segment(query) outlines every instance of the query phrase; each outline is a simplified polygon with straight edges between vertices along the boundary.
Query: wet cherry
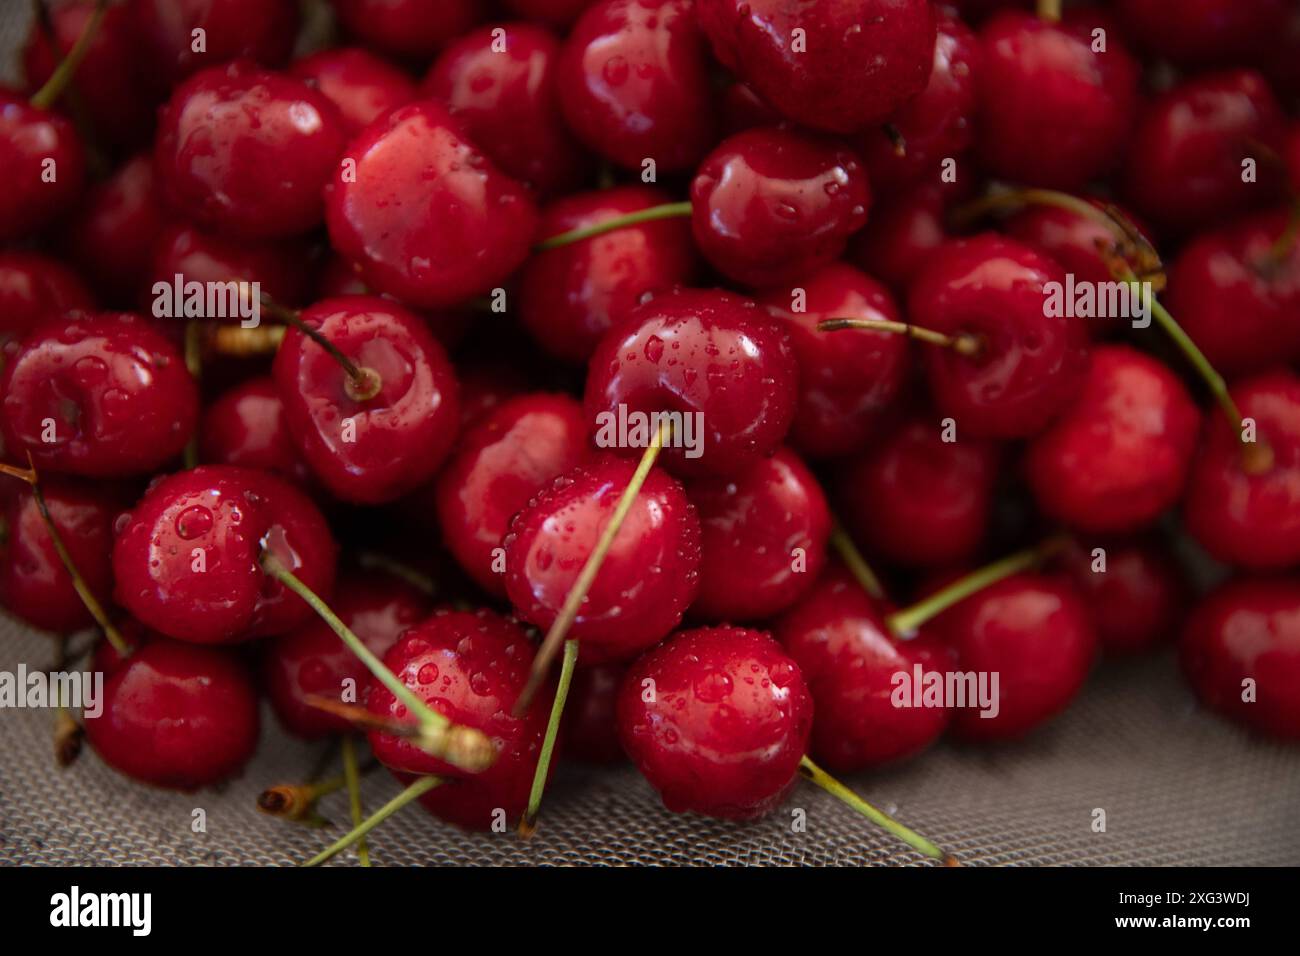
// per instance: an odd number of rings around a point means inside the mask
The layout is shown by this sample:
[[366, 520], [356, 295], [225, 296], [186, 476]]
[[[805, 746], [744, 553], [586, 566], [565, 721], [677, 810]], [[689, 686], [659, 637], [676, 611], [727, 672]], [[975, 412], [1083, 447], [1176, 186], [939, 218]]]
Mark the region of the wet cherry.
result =
[[1130, 655], [1149, 652], [1174, 635], [1177, 623], [1184, 614], [1187, 589], [1183, 576], [1175, 561], [1152, 538], [1089, 541], [1083, 546], [1076, 544], [1065, 551], [1062, 562], [1071, 579], [1086, 600], [1103, 650], [1110, 655]]
[[242, 466], [272, 473], [288, 479], [300, 487], [310, 486], [312, 473], [293, 440], [288, 428], [284, 407], [271, 377], [259, 375], [231, 388], [213, 400], [204, 410], [199, 429], [199, 458], [205, 463]]
[[0, 179], [7, 185], [0, 193], [0, 243], [27, 237], [56, 223], [71, 211], [81, 195], [86, 178], [86, 159], [84, 150], [71, 122], [58, 114], [32, 105], [21, 95], [0, 86]]
[[905, 296], [912, 281], [928, 263], [933, 254], [949, 239], [946, 223], [947, 206], [960, 187], [922, 183], [897, 197], [886, 197], [874, 207], [867, 225], [851, 241], [846, 257], [849, 262], [887, 283], [896, 295]]
[[407, 73], [377, 56], [361, 48], [345, 47], [321, 51], [295, 61], [290, 68], [290, 73], [314, 86], [336, 106], [347, 135], [352, 136], [389, 111], [417, 99], [419, 92], [415, 83]]
[[[147, 76], [168, 88], [204, 68], [216, 67], [232, 60], [247, 58], [266, 66], [280, 66], [289, 60], [298, 32], [300, 7], [292, 0], [127, 0], [142, 55], [148, 64]], [[195, 30], [202, 30], [203, 48], [196, 51]]]
[[[164, 227], [155, 241], [147, 291], [150, 303], [158, 299], [157, 283], [166, 284], [168, 296], [174, 294], [177, 275], [181, 276], [182, 292], [189, 283], [200, 283], [204, 289], [233, 282], [250, 283], [239, 291], [239, 300], [245, 310], [251, 310], [254, 302], [251, 283], [258, 282], [261, 293], [283, 306], [298, 305], [309, 297], [314, 276], [312, 246], [307, 240], [299, 238], [255, 241], [229, 239], [182, 223]], [[205, 318], [237, 322], [247, 321], [241, 313], [221, 316], [207, 314]]]
[[15, 353], [26, 334], [43, 322], [62, 318], [68, 311], [86, 311], [95, 308], [92, 295], [75, 272], [56, 260], [37, 253], [14, 251], [0, 252], [0, 353], [7, 357]]

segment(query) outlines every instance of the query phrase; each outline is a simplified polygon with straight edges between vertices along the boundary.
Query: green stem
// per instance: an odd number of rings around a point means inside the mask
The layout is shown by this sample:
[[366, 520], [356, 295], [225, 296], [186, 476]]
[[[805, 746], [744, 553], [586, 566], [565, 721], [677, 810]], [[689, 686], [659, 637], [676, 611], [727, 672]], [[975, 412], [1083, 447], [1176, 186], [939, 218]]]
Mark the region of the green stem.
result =
[[885, 598], [885, 591], [880, 581], [863, 557], [844, 528], [837, 520], [833, 527], [830, 539], [830, 543], [855, 578], [869, 596], [877, 600]]
[[1069, 540], [1064, 536], [1057, 536], [1033, 547], [1017, 552], [962, 577], [916, 604], [889, 615], [886, 621], [891, 632], [901, 637], [912, 636], [922, 625], [968, 597], [1003, 579], [1036, 566], [1065, 547]]
[[367, 401], [378, 395], [382, 387], [380, 376], [372, 369], [359, 367], [319, 330], [304, 322], [298, 312], [277, 303], [264, 293], [261, 298], [262, 308], [273, 318], [297, 330], [325, 350], [341, 367], [348, 376], [346, 390], [349, 397], [356, 401]]
[[928, 857], [939, 860], [949, 866], [959, 865], [955, 857], [943, 851], [933, 843], [867, 802], [855, 792], [817, 766], [809, 757], [803, 756], [799, 769], [803, 776], [877, 825]]
[[615, 217], [601, 223], [572, 230], [549, 238], [535, 245], [536, 251], [545, 251], [569, 245], [613, 231], [642, 223], [692, 215], [692, 204], [688, 201], [664, 204]]
[[529, 837], [534, 832], [542, 798], [547, 780], [553, 752], [578, 655], [579, 643], [575, 638], [565, 642], [560, 676], [538, 762], [535, 771], [526, 812], [519, 826], [520, 833]]
[[107, 7], [107, 0], [98, 0], [92, 14], [72, 48], [59, 64], [46, 82], [31, 98], [30, 105], [38, 109], [47, 110], [61, 97], [73, 79], [77, 70], [84, 59], [105, 15]]
[[[360, 827], [364, 821], [360, 791], [359, 772], [352, 734], [345, 734], [342, 743], [342, 752], [344, 771], [348, 792], [351, 817], [354, 828]], [[365, 868], [371, 866], [368, 848], [364, 835], [357, 837], [357, 849], [360, 865]]]
[[845, 318], [833, 318], [819, 322], [817, 328], [819, 332], [831, 332], [850, 329], [885, 332], [902, 335], [929, 344], [951, 349], [959, 354], [969, 357], [976, 357], [984, 350], [981, 341], [977, 336], [966, 334], [951, 336], [944, 333], [907, 323], [889, 320], [868, 320]]
[[430, 776], [418, 778], [395, 797], [368, 818], [303, 865], [307, 867], [315, 867], [327, 861], [353, 843], [359, 840], [394, 813], [442, 783], [441, 778]]

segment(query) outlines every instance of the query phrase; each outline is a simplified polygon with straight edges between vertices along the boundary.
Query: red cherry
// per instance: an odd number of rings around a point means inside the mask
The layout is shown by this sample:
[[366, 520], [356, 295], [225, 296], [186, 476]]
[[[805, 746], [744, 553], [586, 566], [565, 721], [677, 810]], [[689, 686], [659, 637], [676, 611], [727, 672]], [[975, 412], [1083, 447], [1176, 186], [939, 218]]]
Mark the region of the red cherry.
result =
[[875, 280], [847, 265], [834, 263], [795, 281], [802, 294], [799, 311], [794, 311], [795, 300], [788, 290], [771, 290], [757, 299], [783, 321], [795, 348], [799, 367], [799, 404], [789, 435], [790, 444], [809, 457], [833, 457], [847, 454], [861, 447], [878, 429], [882, 419], [901, 391], [907, 375], [908, 344], [901, 335], [854, 328], [830, 334], [818, 330], [818, 322], [833, 318], [900, 322], [900, 312], [888, 290]]
[[702, 163], [691, 187], [692, 231], [700, 250], [713, 266], [733, 280], [754, 287], [769, 287], [787, 283], [840, 257], [850, 236], [864, 225], [872, 195], [859, 157], [840, 144], [782, 128], [745, 130], [722, 142]]
[[[95, 622], [80, 600], [71, 575], [60, 559], [31, 489], [24, 486], [10, 496], [4, 511], [4, 533], [0, 541], [0, 605], [35, 628], [62, 634], [74, 632]], [[42, 479], [40, 488], [50, 516], [82, 580], [101, 602], [106, 601], [112, 589], [111, 553], [113, 538], [112, 525], [120, 507], [114, 496], [98, 488], [73, 482]]]
[[1293, 193], [1300, 194], [1300, 123], [1293, 125], [1287, 139], [1284, 156], [1287, 167], [1290, 188]]
[[886, 282], [897, 296], [905, 296], [910, 285], [936, 252], [949, 238], [946, 226], [947, 203], [958, 187], [924, 183], [896, 198], [886, 198], [874, 207], [866, 227], [851, 242], [847, 256], [848, 261]]
[[617, 706], [619, 693], [627, 667], [621, 662], [577, 669], [574, 674], [560, 732], [565, 756], [590, 764], [608, 764], [621, 762], [626, 759], [618, 733], [617, 720]]
[[1001, 453], [995, 443], [967, 437], [945, 442], [942, 430], [932, 416], [905, 419], [859, 457], [847, 460], [838, 478], [840, 513], [854, 537], [891, 562], [913, 567], [934, 568], [956, 565], [974, 555], [988, 532]]
[[46, 321], [60, 319], [69, 311], [87, 311], [94, 308], [94, 300], [76, 273], [57, 261], [35, 253], [12, 251], [0, 253], [0, 352], [7, 357], [17, 352], [21, 340], [34, 328]]
[[816, 706], [810, 747], [818, 762], [837, 772], [857, 771], [913, 757], [936, 741], [948, 723], [947, 707], [897, 707], [893, 701], [899, 673], [912, 680], [917, 665], [926, 673], [951, 671], [953, 662], [951, 652], [942, 644], [926, 637], [902, 641], [890, 634], [883, 612], [842, 567], [833, 566], [817, 582], [812, 591], [774, 623], [774, 634], [798, 665]]
[[[311, 696], [341, 698], [350, 679], [353, 692], [364, 691], [369, 672], [323, 620], [314, 618], [297, 629], [274, 638], [266, 644], [262, 658], [262, 677], [268, 698], [281, 723], [294, 735], [308, 740], [349, 731], [349, 722], [310, 703]], [[382, 658], [404, 632], [428, 617], [428, 599], [419, 591], [389, 574], [352, 572], [340, 585], [333, 600], [332, 609], [374, 654]]]
[[[719, 60], [785, 116], [806, 126], [842, 133], [854, 131], [881, 120], [925, 89], [933, 64], [936, 35], [936, 16], [928, 0], [855, 0], [812, 6], [781, 0], [698, 0], [696, 5], [701, 27], [708, 36]], [[802, 43], [796, 42], [795, 29], [803, 30]]]
[[1073, 528], [1096, 533], [1132, 532], [1152, 524], [1180, 498], [1197, 442], [1200, 420], [1198, 409], [1180, 380], [1164, 364], [1126, 345], [1103, 345], [1094, 350], [1081, 394], [1054, 423], [1030, 442], [1026, 460], [1027, 479], [1039, 508], [1046, 516]]
[[1187, 589], [1181, 572], [1166, 551], [1150, 540], [1135, 539], [1127, 541], [1106, 542], [1099, 557], [1094, 548], [1074, 546], [1065, 553], [1063, 563], [1073, 582], [1086, 600], [1103, 650], [1110, 655], [1132, 655], [1148, 652], [1173, 635], [1177, 622], [1183, 616]]
[[1109, 31], [1105, 52], [1095, 52], [1092, 32], [1096, 24], [1085, 13], [1056, 24], [1027, 13], [1007, 12], [996, 16], [979, 32], [983, 58], [979, 84], [980, 111], [977, 127], [981, 160], [994, 175], [1032, 185], [1074, 190], [1108, 171], [1119, 161], [1137, 110], [1139, 67], [1120, 43], [1116, 31]]
[[557, 25], [565, 25], [576, 19], [584, 9], [592, 4], [595, 0], [506, 0], [506, 5], [519, 16], [547, 21]]
[[197, 387], [174, 346], [138, 316], [127, 314], [74, 314], [67, 319], [54, 320], [35, 329], [6, 367], [1, 380], [4, 443], [11, 453], [31, 455], [39, 469], [98, 477], [137, 475], [154, 471], [181, 452], [194, 430], [198, 409]]
[[[776, 320], [757, 309], [753, 302], [721, 291], [683, 290], [657, 297], [630, 312], [624, 322], [610, 330], [591, 357], [584, 404], [590, 426], [599, 431], [603, 412], [608, 422], [617, 420], [621, 409], [648, 414], [666, 411], [701, 416], [703, 434], [696, 433], [698, 457], [686, 458], [687, 447], [665, 447], [660, 459], [672, 471], [690, 475], [739, 473], [779, 446], [795, 415], [798, 372], [793, 345]], [[639, 448], [614, 448], [619, 454], [640, 455]]]
[[[333, 248], [356, 265], [367, 285], [415, 307], [436, 308], [452, 305], [489, 290], [508, 277], [527, 256], [536, 230], [537, 209], [523, 186], [496, 170], [466, 138], [443, 106], [429, 101], [399, 108], [372, 124], [347, 146], [341, 171], [326, 188], [327, 218]], [[355, 175], [347, 174], [349, 163], [355, 163]]]
[[461, 359], [457, 367], [460, 379], [462, 429], [468, 427], [511, 398], [527, 393], [534, 385], [531, 377], [520, 361], [498, 354]]
[[286, 482], [267, 474], [233, 466], [209, 465], [156, 480], [130, 514], [120, 521], [113, 557], [117, 602], [148, 626], [177, 639], [199, 643], [225, 643], [288, 631], [312, 618], [312, 609], [260, 569], [259, 556], [264, 546], [315, 593], [327, 597], [333, 587], [336, 546], [323, 518], [311, 501]]
[[1202, 69], [1209, 65], [1248, 62], [1285, 30], [1288, 0], [1117, 0], [1117, 10], [1131, 36], [1151, 53], [1180, 65]]
[[[661, 470], [652, 470], [632, 505], [567, 635], [580, 641], [584, 664], [627, 659], [666, 636], [678, 623], [698, 591], [701, 554], [701, 533], [698, 517], [681, 486]], [[610, 455], [601, 455], [563, 475], [515, 516], [505, 540], [506, 592], [521, 618], [544, 630], [551, 627], [635, 470], [634, 464]]]
[[[261, 292], [281, 305], [298, 305], [309, 297], [313, 277], [311, 244], [304, 239], [252, 241], [230, 239], [183, 224], [166, 227], [156, 240], [150, 273], [150, 295], [156, 300], [152, 287], [159, 282], [165, 284], [170, 295], [179, 274], [183, 283], [222, 284], [233, 282], [259, 283]], [[241, 297], [250, 308], [253, 298], [250, 290], [241, 290]], [[228, 322], [242, 322], [240, 314], [221, 317]]]
[[1300, 561], [1300, 378], [1286, 371], [1274, 371], [1237, 383], [1230, 392], [1243, 416], [1255, 422], [1256, 442], [1265, 446], [1271, 457], [1270, 466], [1261, 470], [1252, 466], [1237, 433], [1222, 415], [1211, 413], [1204, 427], [1201, 446], [1192, 467], [1185, 502], [1184, 518], [1187, 529], [1217, 559], [1252, 569], [1281, 569]]
[[[247, 58], [267, 66], [279, 66], [288, 61], [299, 31], [299, 6], [292, 0], [127, 0], [150, 77], [168, 88], [202, 69], [219, 66], [231, 60]], [[195, 30], [202, 30], [204, 49], [196, 52]]]
[[214, 400], [204, 411], [198, 434], [200, 460], [206, 463], [239, 466], [266, 471], [290, 480], [300, 487], [311, 485], [312, 474], [290, 435], [283, 404], [270, 376], [252, 378], [230, 389]]
[[[360, 295], [365, 296], [372, 295], [356, 268], [337, 254], [331, 254], [322, 269], [316, 287], [316, 299], [328, 299]], [[475, 323], [476, 317], [471, 307], [461, 307], [422, 312], [421, 317], [439, 342], [447, 348], [453, 348], [463, 340]]]
[[723, 132], [728, 136], [752, 128], [780, 125], [783, 121], [783, 117], [763, 100], [748, 84], [738, 81], [727, 86], [720, 95], [717, 109], [720, 113]]
[[780, 449], [735, 478], [702, 478], [688, 484], [687, 493], [698, 512], [703, 535], [699, 590], [691, 609], [692, 615], [703, 619], [751, 621], [777, 614], [798, 600], [815, 581], [825, 563], [832, 521], [823, 491], [809, 469], [788, 449]]
[[[384, 656], [384, 664], [425, 704], [457, 725], [480, 730], [491, 738], [497, 757], [489, 769], [471, 775], [416, 748], [410, 740], [377, 730], [369, 734], [372, 751], [381, 762], [400, 774], [436, 774], [446, 781], [421, 800], [437, 816], [468, 828], [489, 830], [496, 810], [504, 809], [508, 819], [519, 818], [526, 806], [550, 707], [549, 695], [542, 694], [522, 717], [512, 716], [512, 709], [528, 675], [534, 649], [523, 630], [514, 622], [488, 611], [454, 612], [442, 610], [409, 630]], [[386, 687], [372, 677], [367, 688], [367, 707], [372, 714], [402, 722], [408, 711]]]
[[94, 670], [106, 672], [101, 715], [84, 715], [86, 738], [106, 764], [134, 779], [162, 787], [188, 791], [220, 782], [238, 773], [253, 754], [259, 735], [258, 703], [254, 685], [243, 663], [226, 651], [151, 638], [124, 660], [111, 661], [115, 654], [99, 651]]
[[86, 177], [86, 161], [83, 148], [71, 122], [55, 113], [33, 106], [18, 94], [0, 87], [0, 179], [6, 186], [0, 193], [0, 243], [21, 239], [56, 222], [70, 211], [81, 195]]
[[[1157, 226], [1172, 231], [1186, 231], [1265, 204], [1277, 195], [1281, 179], [1261, 151], [1280, 151], [1285, 128], [1282, 113], [1263, 76], [1252, 70], [1238, 70], [1191, 78], [1151, 101], [1144, 110], [1129, 144], [1124, 189], [1134, 207]], [[1257, 161], [1257, 181], [1243, 181], [1243, 162], [1249, 158]]]
[[322, 222], [324, 208], [321, 193], [337, 163], [345, 142], [344, 125], [332, 102], [300, 80], [264, 70], [245, 60], [223, 67], [204, 70], [178, 87], [162, 111], [155, 151], [155, 174], [169, 205], [202, 227], [241, 239], [283, 238], [305, 232]]
[[[1300, 740], [1300, 610], [1300, 582], [1293, 578], [1235, 580], [1221, 586], [1191, 611], [1180, 644], [1182, 668], [1197, 695], [1207, 706], [1261, 733], [1284, 740]], [[1246, 700], [1246, 680], [1251, 681], [1255, 692]]]
[[341, 24], [366, 45], [395, 56], [427, 61], [452, 39], [463, 34], [480, 19], [482, 4], [475, 0], [330, 0]]
[[935, 620], [936, 631], [947, 640], [956, 653], [960, 671], [999, 676], [997, 715], [985, 717], [977, 706], [952, 710], [952, 726], [959, 736], [972, 741], [990, 741], [1021, 737], [1064, 710], [1079, 692], [1087, 677], [1097, 650], [1097, 636], [1085, 603], [1073, 586], [1063, 579], [1032, 573], [1021, 573], [1002, 579], [954, 606]]
[[797, 664], [766, 633], [731, 627], [684, 630], [637, 660], [628, 671], [618, 701], [618, 726], [625, 750], [671, 810], [732, 819], [756, 819], [778, 806], [794, 786], [813, 723], [813, 702]]
[[975, 356], [966, 356], [951, 348], [926, 346], [925, 360], [931, 391], [941, 414], [954, 418], [960, 434], [1001, 438], [1027, 437], [1039, 431], [1074, 399], [1082, 385], [1087, 367], [1087, 332], [1081, 320], [1071, 316], [1047, 317], [1047, 283], [1066, 281], [1060, 266], [1029, 247], [998, 236], [985, 234], [942, 247], [912, 285], [908, 312], [916, 325], [950, 335], [972, 336], [981, 343]]
[[334, 495], [348, 501], [371, 504], [394, 500], [432, 478], [449, 451], [460, 425], [456, 375], [444, 351], [418, 317], [390, 301], [373, 297], [351, 297], [323, 301], [302, 312], [301, 320], [356, 363], [362, 380], [352, 378], [329, 352], [296, 328], [289, 329], [276, 355], [273, 372], [291, 434], [316, 475]]
[[352, 136], [389, 111], [417, 99], [419, 92], [415, 82], [404, 71], [363, 49], [345, 47], [321, 51], [294, 62], [290, 70], [292, 74], [314, 86], [335, 105], [342, 120], [346, 134]]
[[[520, 319], [536, 341], [549, 353], [567, 361], [586, 362], [604, 333], [648, 293], [668, 290], [690, 281], [698, 269], [688, 225], [681, 219], [669, 218], [632, 225], [536, 254], [527, 261], [521, 274]], [[565, 196], [543, 210], [539, 235], [556, 236], [670, 202], [668, 195], [650, 187], [626, 186]]]
[[556, 68], [560, 104], [570, 128], [590, 149], [621, 166], [641, 172], [645, 159], [653, 160], [659, 173], [692, 169], [713, 142], [713, 118], [707, 51], [690, 0], [598, 0], [583, 13], [564, 42]]
[[459, 441], [457, 454], [437, 478], [435, 504], [444, 542], [463, 569], [486, 591], [501, 598], [506, 594], [504, 577], [496, 554], [515, 514], [554, 479], [576, 467], [588, 454], [586, 424], [580, 404], [567, 396], [536, 393], [508, 399], [468, 427]]
[[[445, 50], [431, 68], [421, 88], [424, 94], [445, 104], [475, 144], [481, 147], [505, 173], [531, 185], [542, 195], [570, 192], [588, 180], [593, 164], [566, 127], [560, 113], [556, 81], [556, 66], [561, 42], [546, 29], [525, 23], [511, 23], [479, 29], [462, 37]], [[502, 33], [503, 50], [497, 49], [497, 34]]]

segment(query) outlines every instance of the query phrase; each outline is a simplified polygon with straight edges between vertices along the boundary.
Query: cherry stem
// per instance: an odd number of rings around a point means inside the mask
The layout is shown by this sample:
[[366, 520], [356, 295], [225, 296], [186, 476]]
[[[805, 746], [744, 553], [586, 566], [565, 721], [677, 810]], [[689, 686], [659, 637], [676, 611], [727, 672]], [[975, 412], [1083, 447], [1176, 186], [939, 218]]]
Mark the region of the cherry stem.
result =
[[548, 776], [552, 756], [578, 656], [579, 642], [575, 639], [566, 640], [559, 680], [538, 762], [536, 767], [526, 811], [518, 827], [519, 833], [526, 838], [532, 836], [535, 831], [541, 802]]
[[566, 246], [613, 231], [642, 223], [672, 218], [688, 216], [692, 215], [692, 204], [688, 201], [664, 204], [612, 218], [604, 222], [568, 231], [546, 239], [535, 246], [535, 251], [546, 251]]
[[[351, 818], [354, 828], [361, 826], [364, 821], [360, 790], [360, 778], [354, 741], [351, 734], [343, 736], [342, 747], [342, 756], [348, 793]], [[357, 850], [360, 866], [365, 867], [371, 866], [367, 842], [362, 834], [357, 840]]]
[[883, 133], [889, 140], [892, 146], [894, 154], [901, 159], [907, 157], [907, 147], [906, 140], [901, 130], [894, 123], [884, 123], [881, 128]]
[[893, 634], [903, 638], [913, 637], [920, 627], [946, 610], [987, 587], [1014, 574], [1037, 566], [1066, 547], [1070, 540], [1067, 536], [1059, 535], [1037, 545], [1012, 554], [962, 577], [914, 605], [891, 614], [886, 619], [887, 626]]
[[[84, 729], [72, 714], [64, 702], [62, 682], [55, 682], [55, 720], [53, 740], [56, 764], [61, 768], [71, 765], [81, 753], [84, 735]], [[67, 649], [68, 639], [65, 635], [58, 638], [56, 658], [53, 669], [60, 672], [67, 665], [68, 657]]]
[[20, 479], [29, 485], [37, 508], [61, 563], [71, 578], [75, 589], [83, 604], [92, 616], [114, 649], [122, 656], [130, 654], [130, 646], [112, 623], [105, 609], [88, 586], [67, 549], [62, 537], [50, 513], [42, 492], [34, 462], [29, 451], [28, 456], [29, 469], [24, 470], [0, 462], [0, 473]]
[[1037, 14], [1040, 19], [1050, 23], [1057, 23], [1061, 21], [1062, 17], [1062, 0], [1037, 0]]
[[355, 401], [362, 402], [374, 398], [382, 389], [382, 380], [375, 370], [358, 366], [321, 332], [302, 320], [298, 312], [276, 303], [264, 293], [261, 298], [262, 308], [275, 319], [295, 329], [313, 341], [334, 358], [347, 374], [349, 379], [345, 386], [348, 397]]
[[946, 853], [933, 843], [875, 807], [821, 768], [805, 755], [800, 762], [800, 774], [871, 821], [926, 856], [941, 861], [947, 866], [960, 866], [955, 856]]
[[271, 325], [247, 328], [237, 325], [229, 325], [221, 324], [207, 332], [207, 345], [216, 354], [237, 358], [250, 358], [274, 354], [282, 342], [286, 332], [285, 325]]
[[30, 106], [47, 111], [63, 94], [73, 79], [77, 70], [87, 54], [106, 12], [108, 0], [97, 0], [94, 11], [73, 46], [59, 64], [45, 83], [30, 99]]
[[283, 784], [269, 788], [261, 793], [257, 800], [258, 810], [266, 815], [293, 822], [304, 822], [319, 826], [326, 825], [326, 821], [316, 813], [316, 804], [319, 799], [344, 787], [347, 781], [343, 774], [320, 782], [301, 784]]
[[597, 575], [623, 523], [652, 468], [672, 426], [665, 421], [645, 450], [628, 486], [624, 491], [601, 535], [570, 590], [559, 613], [549, 629], [534, 659], [529, 677], [516, 702], [513, 713], [517, 717], [524, 714], [545, 677]]
[[303, 865], [305, 867], [315, 867], [327, 861], [352, 844], [362, 838], [390, 816], [405, 806], [441, 784], [441, 777], [425, 776], [414, 781], [395, 797], [368, 818]]
[[847, 532], [837, 520], [831, 531], [830, 543], [865, 592], [874, 599], [880, 600], [885, 597], [885, 591], [879, 579], [870, 567]]
[[929, 344], [952, 349], [959, 354], [969, 357], [976, 357], [983, 351], [983, 345], [979, 337], [965, 333], [953, 336], [911, 324], [888, 320], [868, 320], [845, 318], [834, 318], [818, 322], [818, 331], [829, 332], [851, 329], [885, 332], [903, 335]]
[[433, 579], [410, 566], [390, 556], [375, 551], [362, 551], [356, 558], [363, 569], [382, 571], [410, 585], [430, 598], [436, 596], [437, 587]]
[[413, 742], [423, 751], [473, 773], [480, 772], [492, 764], [496, 755], [491, 739], [479, 730], [451, 723], [448, 719], [432, 710], [405, 685], [347, 626], [328, 606], [325, 602], [300, 580], [264, 545], [259, 559], [264, 571], [298, 596], [313, 609], [378, 680], [407, 708], [409, 715], [416, 720]]

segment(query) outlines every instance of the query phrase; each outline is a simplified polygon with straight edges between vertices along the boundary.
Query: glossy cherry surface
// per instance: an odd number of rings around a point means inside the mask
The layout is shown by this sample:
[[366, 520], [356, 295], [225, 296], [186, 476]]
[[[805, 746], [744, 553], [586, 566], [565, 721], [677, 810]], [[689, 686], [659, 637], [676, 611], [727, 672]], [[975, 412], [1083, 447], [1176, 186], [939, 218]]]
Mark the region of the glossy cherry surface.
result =
[[912, 281], [925, 267], [933, 255], [949, 238], [946, 221], [949, 199], [956, 187], [922, 183], [896, 197], [885, 196], [873, 209], [866, 226], [851, 241], [846, 257], [847, 261], [887, 283], [897, 296], [905, 296]]
[[702, 253], [714, 267], [734, 281], [754, 287], [770, 287], [790, 282], [840, 256], [850, 236], [864, 225], [872, 196], [860, 158], [841, 144], [783, 128], [745, 130], [725, 140], [704, 159], [691, 186], [692, 232]]
[[45, 322], [62, 318], [68, 311], [86, 311], [95, 308], [92, 295], [75, 272], [56, 260], [37, 253], [17, 251], [0, 252], [0, 352], [7, 356], [16, 352], [22, 339], [33, 329]]
[[1131, 655], [1149, 652], [1173, 636], [1186, 608], [1187, 588], [1184, 578], [1174, 559], [1149, 538], [1087, 540], [1083, 546], [1076, 544], [1065, 552], [1062, 562], [1072, 581], [1085, 598], [1103, 650], [1110, 655]]
[[[696, 7], [702, 29], [708, 35], [718, 59], [786, 117], [809, 127], [845, 133], [880, 121], [924, 89], [932, 68], [937, 31], [935, 13], [928, 0], [849, 0], [811, 5], [783, 0], [698, 0]], [[795, 29], [803, 30], [803, 43], [796, 42]]]
[[[148, 62], [148, 75], [153, 81], [169, 87], [202, 69], [219, 66], [231, 60], [246, 58], [267, 66], [280, 66], [289, 60], [299, 28], [299, 6], [292, 0], [127, 0], [141, 54]], [[203, 48], [196, 51], [195, 30], [202, 30]]]
[[336, 106], [348, 136], [354, 135], [389, 111], [417, 99], [419, 92], [415, 81], [404, 71], [366, 50], [352, 46], [321, 51], [293, 62], [290, 72], [316, 88]]
[[8, 450], [20, 456], [30, 453], [39, 469], [96, 477], [149, 474], [179, 454], [193, 433], [198, 413], [198, 390], [177, 349], [138, 315], [106, 313], [78, 313], [51, 321], [35, 329], [5, 366], [1, 382], [4, 441]]
[[48, 228], [70, 212], [80, 196], [86, 179], [86, 160], [84, 150], [71, 122], [58, 114], [31, 106], [24, 97], [0, 86], [0, 179], [7, 185], [0, 193], [0, 242], [9, 242]]
[[470, 142], [443, 105], [422, 101], [398, 109], [372, 124], [347, 146], [344, 160], [355, 163], [355, 175], [335, 175], [326, 190], [329, 233], [334, 249], [357, 266], [362, 279], [374, 290], [390, 294], [413, 307], [434, 308], [452, 305], [494, 288], [526, 259], [536, 231], [537, 210], [525, 187], [503, 174]]
[[126, 519], [119, 520], [113, 558], [117, 602], [148, 626], [171, 637], [195, 643], [226, 643], [287, 631], [312, 618], [313, 610], [263, 571], [258, 563], [263, 546], [316, 593], [328, 600], [333, 586], [337, 548], [323, 517], [309, 499], [287, 483], [266, 473], [231, 466], [209, 465], [156, 480]]
[[482, 15], [480, 0], [330, 0], [336, 15], [343, 26], [366, 45], [395, 56], [427, 61], [452, 39], [466, 32]]
[[739, 628], [721, 627], [682, 631], [638, 659], [627, 672], [618, 701], [618, 725], [625, 750], [672, 812], [693, 812], [730, 819], [756, 819], [778, 806], [794, 786], [813, 723], [813, 702], [798, 666], [767, 633]]
[[[169, 290], [174, 290], [178, 274], [184, 284], [201, 283], [206, 289], [210, 284], [243, 283], [259, 283], [260, 291], [281, 306], [300, 305], [309, 297], [314, 273], [311, 243], [299, 238], [252, 241], [231, 239], [184, 224], [173, 224], [162, 229], [154, 244], [148, 292], [151, 301], [156, 299], [153, 287], [157, 283], [165, 283]], [[251, 308], [252, 300], [251, 285], [240, 290], [241, 301]], [[237, 322], [244, 322], [242, 315], [206, 316], [206, 318]]]
[[[778, 447], [795, 415], [799, 372], [793, 346], [778, 321], [758, 309], [752, 301], [720, 291], [684, 290], [656, 297], [631, 311], [622, 323], [609, 330], [591, 358], [584, 405], [593, 433], [599, 429], [601, 412], [617, 417], [621, 405], [629, 412], [679, 412], [696, 415], [698, 454], [685, 447], [666, 447], [659, 458], [669, 469], [682, 474], [735, 474]], [[616, 448], [619, 454], [640, 456], [640, 448]]]
[[204, 409], [198, 433], [200, 461], [212, 464], [233, 465], [257, 469], [281, 476], [301, 487], [311, 485], [312, 473], [293, 440], [288, 427], [284, 407], [271, 376], [257, 376], [231, 388], [215, 399]]

